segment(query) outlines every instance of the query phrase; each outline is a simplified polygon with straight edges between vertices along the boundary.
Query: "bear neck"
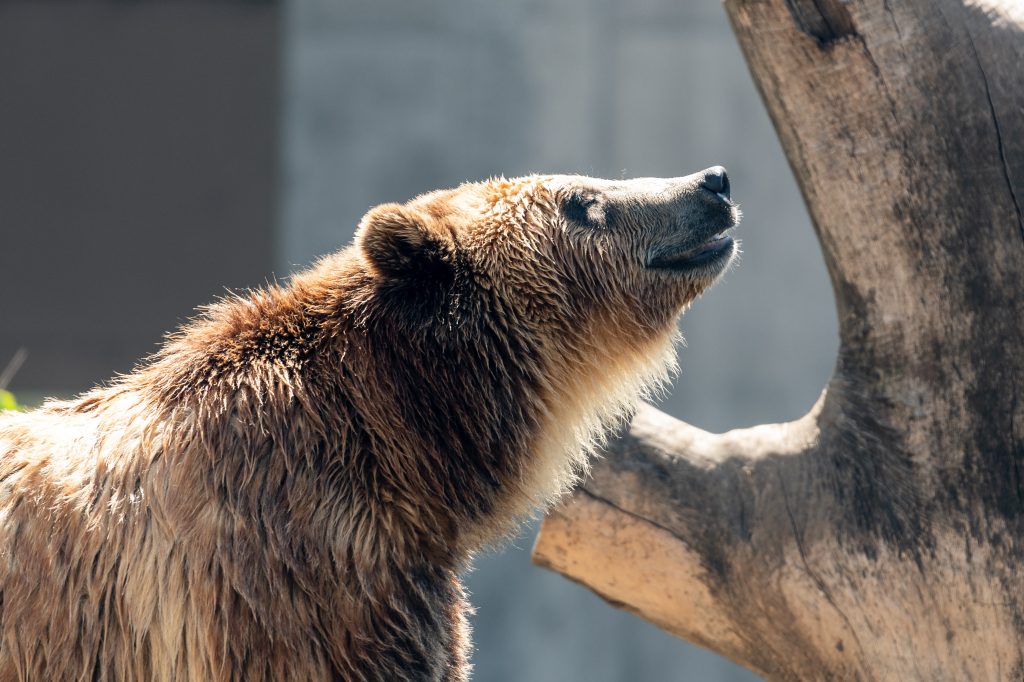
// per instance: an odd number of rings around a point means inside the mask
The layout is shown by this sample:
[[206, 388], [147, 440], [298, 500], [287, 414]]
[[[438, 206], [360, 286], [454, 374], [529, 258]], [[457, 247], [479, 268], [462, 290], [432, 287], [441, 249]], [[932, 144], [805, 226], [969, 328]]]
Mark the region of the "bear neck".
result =
[[[425, 327], [418, 332], [389, 323], [389, 313], [356, 255], [350, 251], [328, 258], [284, 287], [273, 287], [220, 302], [173, 337], [150, 363], [109, 390], [136, 393], [159, 406], [161, 447], [167, 458], [162, 468], [181, 468], [178, 484], [197, 486], [215, 506], [253, 521], [252, 536], [305, 545], [300, 551], [331, 554], [323, 565], [369, 577], [389, 567], [425, 562], [459, 571], [475, 549], [503, 537], [514, 525], [512, 507], [521, 512], [529, 505], [508, 503], [506, 491], [526, 479], [528, 449], [541, 417], [535, 393], [540, 369], [525, 360], [538, 352], [504, 330], [482, 326], [461, 342], [451, 336], [441, 337]], [[288, 527], [288, 537], [267, 530]]]

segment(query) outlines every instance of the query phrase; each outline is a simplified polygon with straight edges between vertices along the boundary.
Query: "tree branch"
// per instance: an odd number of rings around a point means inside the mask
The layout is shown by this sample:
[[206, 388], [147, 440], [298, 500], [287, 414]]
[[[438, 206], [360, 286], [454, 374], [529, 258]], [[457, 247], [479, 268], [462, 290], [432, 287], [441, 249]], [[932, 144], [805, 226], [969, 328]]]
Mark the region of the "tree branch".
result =
[[703, 431], [645, 405], [638, 411], [627, 434], [596, 464], [588, 481], [543, 522], [533, 553], [534, 561], [590, 587], [609, 602], [636, 614], [673, 633], [764, 673], [764, 656], [739, 634], [742, 630], [732, 621], [734, 609], [717, 595], [715, 587], [724, 584], [733, 568], [736, 546], [750, 544], [754, 529], [777, 528], [789, 532], [795, 522], [784, 498], [779, 469], [805, 466], [802, 462], [815, 454], [819, 420], [825, 402], [824, 394], [809, 414], [797, 422], [759, 426], [718, 435]]
[[700, 556], [668, 531], [643, 518], [625, 511], [581, 489], [574, 492], [570, 501], [556, 510], [545, 519], [533, 551], [533, 560], [538, 565], [558, 572], [588, 587], [612, 605], [644, 618], [666, 631], [737, 661], [747, 661], [752, 658], [744, 641], [718, 604], [706, 584]]

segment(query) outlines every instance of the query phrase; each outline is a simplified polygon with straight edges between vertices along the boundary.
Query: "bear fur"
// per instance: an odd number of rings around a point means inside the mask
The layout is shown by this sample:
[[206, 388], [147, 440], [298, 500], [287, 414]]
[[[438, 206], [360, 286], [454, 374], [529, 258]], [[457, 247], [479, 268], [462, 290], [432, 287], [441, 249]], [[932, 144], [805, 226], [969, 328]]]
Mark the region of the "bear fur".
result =
[[134, 372], [70, 401], [51, 401], [33, 412], [0, 415], [0, 680], [466, 680], [469, 674], [467, 608], [459, 576], [475, 551], [506, 536], [524, 516], [541, 508], [574, 482], [603, 433], [671, 371], [677, 314], [722, 272], [736, 250], [730, 239], [713, 236], [736, 223], [736, 208], [722, 195], [706, 190], [699, 174], [683, 178], [609, 181], [573, 176], [540, 176], [475, 183], [372, 209], [362, 221], [353, 246], [325, 258], [284, 285], [232, 296], [205, 309]]

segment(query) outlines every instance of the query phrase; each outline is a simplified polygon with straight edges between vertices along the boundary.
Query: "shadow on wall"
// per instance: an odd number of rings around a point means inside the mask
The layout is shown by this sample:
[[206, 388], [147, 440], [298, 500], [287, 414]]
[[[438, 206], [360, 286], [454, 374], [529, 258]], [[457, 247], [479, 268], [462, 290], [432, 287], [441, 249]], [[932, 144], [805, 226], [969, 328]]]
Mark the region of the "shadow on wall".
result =
[[0, 2], [0, 274], [6, 287], [0, 299], [0, 370], [21, 346], [30, 355], [10, 385], [20, 396], [76, 392], [131, 368], [138, 359], [155, 351], [162, 335], [226, 288], [259, 285], [271, 270], [279, 88], [279, 9], [274, 4], [237, 1], [210, 3], [160, 3], [106, 2], [68, 3]]
[[[287, 6], [285, 39], [283, 200], [277, 251], [279, 272], [286, 272], [348, 242], [360, 217], [371, 205], [494, 175], [514, 176], [533, 172], [574, 172], [607, 177], [678, 176], [718, 163], [726, 165], [746, 216], [740, 228], [744, 254], [742, 265], [694, 306], [681, 323], [689, 345], [680, 352], [682, 376], [662, 406], [667, 412], [704, 428], [716, 430], [799, 417], [810, 407], [828, 379], [837, 346], [835, 312], [822, 258], [793, 179], [719, 3], [640, 0], [632, 3], [522, 0], [500, 3], [447, 0], [421, 5], [382, 0], [335, 3], [324, 0], [296, 0]], [[475, 606], [475, 679], [553, 681], [754, 680], [754, 675], [611, 608], [577, 585], [528, 565], [533, 526], [507, 548], [479, 559], [469, 582]]]

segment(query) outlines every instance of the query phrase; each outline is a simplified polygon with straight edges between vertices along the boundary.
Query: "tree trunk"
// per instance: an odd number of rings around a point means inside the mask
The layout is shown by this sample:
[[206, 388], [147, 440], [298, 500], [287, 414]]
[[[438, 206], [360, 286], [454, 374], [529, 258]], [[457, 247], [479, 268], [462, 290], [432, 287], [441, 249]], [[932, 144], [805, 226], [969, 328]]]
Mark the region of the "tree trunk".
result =
[[726, 10], [798, 180], [822, 247], [837, 299], [841, 345], [833, 377], [814, 410], [798, 421], [711, 435], [646, 407], [594, 468], [593, 476], [543, 523], [534, 560], [583, 583], [610, 601], [774, 680], [1002, 680], [1024, 678], [1024, 64], [1024, 8], [1016, 2], [945, 0], [725, 0]]

